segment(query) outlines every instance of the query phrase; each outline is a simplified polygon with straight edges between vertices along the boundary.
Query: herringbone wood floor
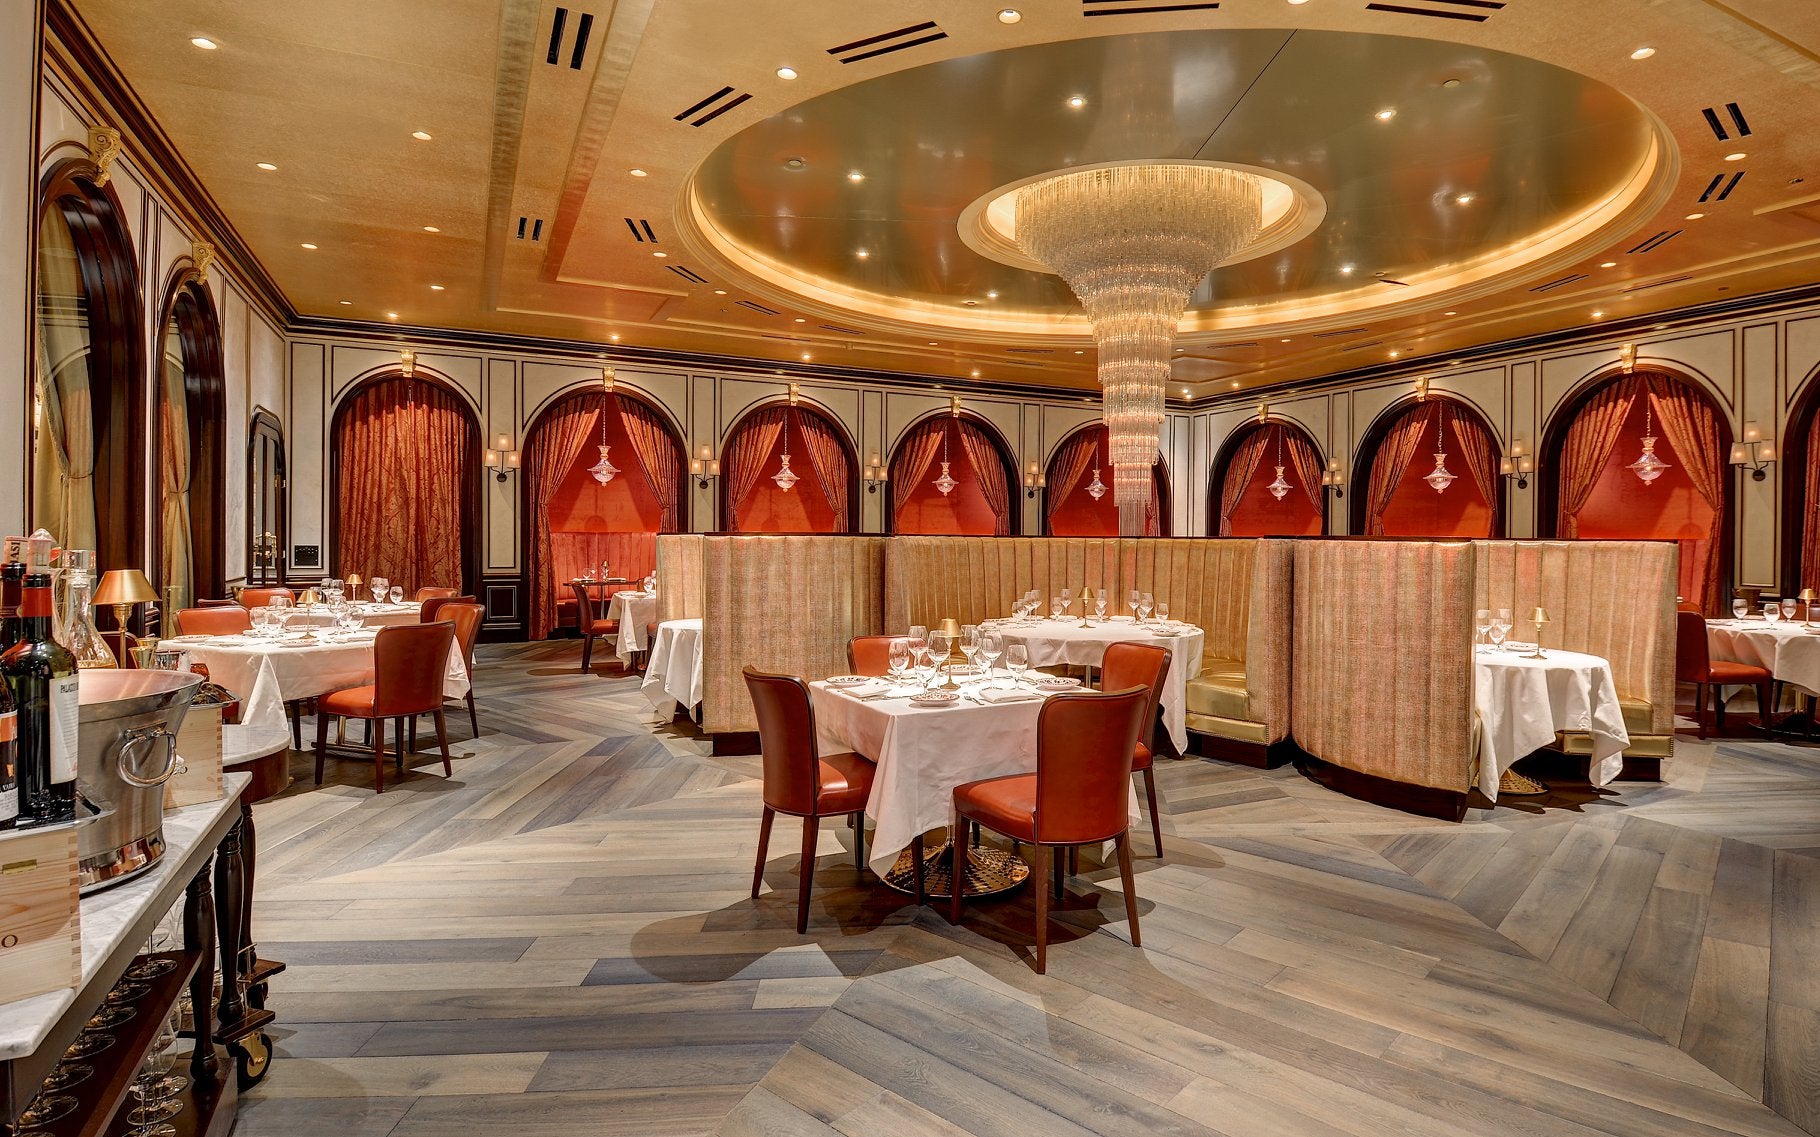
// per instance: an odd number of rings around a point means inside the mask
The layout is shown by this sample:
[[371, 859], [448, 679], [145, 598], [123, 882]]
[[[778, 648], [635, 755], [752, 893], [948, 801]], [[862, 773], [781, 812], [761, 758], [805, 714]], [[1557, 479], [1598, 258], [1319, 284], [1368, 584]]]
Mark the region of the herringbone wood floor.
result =
[[1792, 1134], [1820, 1131], [1820, 750], [1741, 741], [1683, 742], [1668, 782], [1508, 804], [1455, 827], [1338, 798], [1288, 770], [1263, 773], [1197, 760], [1160, 763], [1168, 858], [1138, 860], [1144, 948], [1130, 947], [1115, 872], [1076, 878], [1052, 935], [1048, 977], [1028, 971], [1029, 897], [974, 905], [958, 929], [854, 873], [845, 828], [823, 829], [810, 936], [794, 935], [795, 838], [774, 842], [764, 897], [747, 897], [759, 806], [756, 759], [714, 760], [686, 725], [654, 728], [632, 681], [577, 673], [575, 642], [482, 648], [480, 739], [458, 730], [453, 780], [429, 756], [377, 799], [364, 763], [337, 763], [320, 789], [298, 755], [299, 787], [258, 809], [261, 865], [255, 927], [264, 953], [291, 964], [273, 991], [281, 1060], [244, 1106], [241, 1137], [333, 1132], [339, 1137], [618, 1134], [1072, 1135], [1091, 1134], [1357, 1135]]

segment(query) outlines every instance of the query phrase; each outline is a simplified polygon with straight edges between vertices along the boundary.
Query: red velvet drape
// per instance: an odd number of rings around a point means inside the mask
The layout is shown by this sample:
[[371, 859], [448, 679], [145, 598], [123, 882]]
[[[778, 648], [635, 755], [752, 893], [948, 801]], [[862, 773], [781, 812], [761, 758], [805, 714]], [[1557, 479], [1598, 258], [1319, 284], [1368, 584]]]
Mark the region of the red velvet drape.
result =
[[733, 435], [723, 453], [723, 472], [726, 479], [727, 523], [729, 528], [734, 528], [739, 506], [765, 472], [765, 464], [777, 442], [787, 419], [785, 407], [772, 407], [753, 412]]
[[1281, 428], [1253, 429], [1241, 440], [1226, 468], [1224, 482], [1220, 489], [1220, 507], [1218, 536], [1232, 536], [1232, 512], [1237, 508], [1270, 446], [1272, 435]]
[[1321, 481], [1324, 471], [1321, 459], [1313, 444], [1300, 430], [1279, 427], [1283, 434], [1284, 448], [1301, 489], [1319, 515], [1324, 511], [1324, 488]]
[[[1699, 596], [1684, 596], [1684, 602], [1698, 604], [1709, 618], [1721, 615], [1719, 579], [1725, 520], [1725, 493], [1729, 468], [1718, 416], [1709, 401], [1687, 385], [1663, 376], [1648, 376], [1647, 390], [1661, 430], [1680, 458], [1686, 474], [1699, 495], [1713, 509], [1712, 528], [1704, 550], [1704, 568], [1698, 579], [1702, 588]], [[1683, 556], [1701, 542], [1683, 542]]]
[[1557, 535], [1564, 538], [1578, 537], [1579, 515], [1591, 498], [1600, 476], [1618, 443], [1633, 401], [1641, 387], [1641, 381], [1634, 376], [1613, 382], [1584, 404], [1569, 427], [1561, 448], [1558, 499]]
[[833, 514], [834, 533], [846, 533], [850, 530], [849, 499], [852, 477], [851, 463], [846, 448], [834, 427], [820, 416], [798, 410], [792, 417], [792, 423], [802, 443], [801, 448], [809, 457], [811, 470], [817, 479]]
[[1457, 442], [1461, 465], [1472, 480], [1492, 512], [1487, 536], [1497, 535], [1498, 531], [1500, 465], [1498, 449], [1494, 439], [1481, 423], [1464, 415], [1453, 413], [1448, 416]]
[[660, 532], [676, 532], [679, 528], [679, 487], [682, 456], [676, 439], [655, 411], [636, 400], [616, 398], [623, 428], [650, 488], [662, 510]]
[[1099, 451], [1102, 435], [1090, 430], [1083, 430], [1069, 439], [1050, 462], [1047, 478], [1048, 519], [1052, 531], [1054, 519], [1093, 466]]
[[978, 483], [995, 519], [995, 536], [1008, 536], [1011, 531], [1011, 512], [1010, 493], [1005, 466], [997, 448], [985, 432], [979, 426], [964, 419], [957, 419], [955, 423], [959, 439], [973, 468]]
[[1797, 593], [1803, 588], [1820, 588], [1820, 411], [1811, 417], [1808, 434], [1804, 478], [1805, 491], [1802, 524], [1800, 579], [1791, 583]]
[[901, 515], [910, 499], [932, 468], [940, 451], [946, 419], [930, 419], [920, 425], [899, 444], [891, 469], [893, 503], [893, 517]]
[[599, 409], [592, 399], [577, 398], [564, 400], [539, 419], [526, 445], [524, 470], [531, 514], [527, 572], [529, 580], [529, 631], [532, 639], [545, 639], [554, 625], [556, 604], [564, 596], [559, 590], [551, 532], [550, 502], [565, 477], [590, 442], [598, 437]]
[[336, 418], [335, 454], [338, 476], [336, 557], [340, 575], [385, 576], [409, 594], [422, 586], [464, 588], [464, 552], [473, 542], [470, 496], [479, 476], [478, 424], [460, 396], [429, 380], [397, 377], [373, 382], [351, 395]]
[[1406, 409], [1384, 433], [1371, 463], [1371, 472], [1367, 491], [1366, 522], [1366, 535], [1381, 536], [1385, 534], [1383, 516], [1407, 469], [1419, 451], [1424, 439], [1431, 436], [1431, 421], [1439, 407], [1417, 404]]

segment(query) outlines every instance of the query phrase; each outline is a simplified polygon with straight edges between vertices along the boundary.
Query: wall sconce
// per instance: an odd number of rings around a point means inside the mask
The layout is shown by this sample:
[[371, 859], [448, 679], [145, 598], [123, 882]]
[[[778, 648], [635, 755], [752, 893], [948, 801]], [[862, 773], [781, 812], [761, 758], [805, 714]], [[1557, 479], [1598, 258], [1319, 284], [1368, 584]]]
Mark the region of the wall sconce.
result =
[[1623, 374], [1628, 375], [1633, 374], [1636, 363], [1637, 353], [1636, 345], [1629, 343], [1624, 343], [1619, 350], [1620, 366]]
[[882, 462], [881, 454], [875, 452], [871, 456], [865, 470], [864, 477], [869, 495], [877, 493], [880, 486], [885, 484], [888, 480], [888, 469]]
[[519, 470], [521, 463], [520, 451], [512, 448], [510, 436], [502, 433], [494, 436], [491, 447], [486, 450], [483, 460], [485, 467], [494, 471], [496, 480], [502, 483], [506, 481], [508, 472]]
[[1026, 499], [1035, 499], [1039, 490], [1046, 488], [1046, 474], [1036, 462], [1030, 462], [1027, 467], [1023, 477], [1023, 484], [1026, 489]]
[[1343, 488], [1344, 478], [1341, 468], [1340, 458], [1329, 458], [1326, 469], [1322, 473], [1321, 483], [1323, 487], [1333, 490], [1336, 499], [1343, 498], [1344, 494]]
[[1256, 421], [1261, 424], [1267, 424], [1269, 420], [1268, 407], [1267, 402], [1261, 401], [1256, 416]]
[[1516, 479], [1517, 488], [1521, 490], [1528, 488], [1528, 476], [1535, 471], [1534, 459], [1532, 455], [1527, 454], [1523, 439], [1519, 437], [1513, 443], [1510, 455], [1500, 460], [1500, 472], [1503, 477]]
[[689, 473], [696, 478], [699, 489], [708, 489], [711, 481], [720, 475], [720, 462], [713, 458], [712, 446], [702, 445], [697, 450], [695, 456], [689, 461]]
[[1764, 438], [1759, 423], [1749, 420], [1744, 425], [1743, 440], [1732, 445], [1729, 460], [1731, 465], [1741, 468], [1749, 468], [1753, 481], [1763, 481], [1767, 476], [1767, 467], [1776, 460], [1774, 440]]
[[1429, 391], [1429, 381], [1427, 376], [1419, 377], [1415, 380], [1415, 397], [1417, 402], [1425, 402]]
[[402, 377], [409, 379], [414, 376], [416, 353], [410, 349], [400, 350], [400, 369]]

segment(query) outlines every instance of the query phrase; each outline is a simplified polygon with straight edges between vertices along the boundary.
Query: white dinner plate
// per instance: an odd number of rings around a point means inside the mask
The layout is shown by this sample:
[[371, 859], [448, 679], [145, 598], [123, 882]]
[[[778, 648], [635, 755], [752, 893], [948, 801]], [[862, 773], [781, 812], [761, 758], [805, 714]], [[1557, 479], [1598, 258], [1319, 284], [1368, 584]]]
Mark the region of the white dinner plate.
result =
[[1053, 676], [1033, 681], [1032, 686], [1039, 690], [1053, 692], [1060, 692], [1072, 690], [1081, 686], [1081, 680], [1073, 677], [1057, 677]]
[[960, 697], [958, 693], [945, 691], [929, 691], [911, 697], [909, 701], [913, 705], [925, 707], [943, 707], [958, 704]]
[[841, 675], [830, 677], [824, 681], [827, 686], [837, 688], [858, 686], [873, 682], [876, 677], [857, 675]]

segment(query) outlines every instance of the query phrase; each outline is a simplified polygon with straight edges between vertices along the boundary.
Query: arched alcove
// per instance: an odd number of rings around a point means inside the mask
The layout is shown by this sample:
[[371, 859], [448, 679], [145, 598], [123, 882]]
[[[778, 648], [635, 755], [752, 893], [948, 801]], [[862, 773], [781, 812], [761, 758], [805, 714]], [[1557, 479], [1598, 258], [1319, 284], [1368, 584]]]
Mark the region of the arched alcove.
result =
[[1815, 370], [1800, 389], [1786, 423], [1777, 458], [1783, 484], [1782, 595], [1797, 596], [1804, 587], [1820, 591], [1820, 369]]
[[[1495, 431], [1477, 408], [1460, 399], [1431, 393], [1424, 398], [1410, 397], [1387, 408], [1367, 428], [1358, 447], [1351, 521], [1353, 533], [1372, 536], [1481, 538], [1502, 536], [1505, 524], [1504, 491], [1499, 465], [1500, 451]], [[1446, 454], [1445, 468], [1455, 479], [1439, 491], [1427, 480], [1434, 471], [1436, 453]]]
[[[1638, 368], [1632, 375], [1614, 372], [1595, 377], [1560, 406], [1544, 434], [1538, 523], [1544, 535], [1568, 538], [1677, 540], [1681, 546], [1679, 595], [1710, 615], [1718, 615], [1726, 601], [1723, 584], [1728, 568], [1734, 492], [1728, 457], [1732, 435], [1724, 408], [1694, 379], [1659, 368]], [[1654, 453], [1668, 465], [1654, 481], [1646, 483], [1627, 467], [1641, 457], [1645, 435], [1655, 437]]]
[[267, 410], [259, 409], [252, 416], [249, 426], [247, 470], [247, 543], [246, 578], [249, 586], [271, 586], [283, 583], [289, 546], [287, 496], [285, 492], [286, 456], [283, 429], [277, 417]]
[[342, 397], [330, 425], [335, 575], [384, 576], [410, 594], [422, 586], [451, 587], [472, 594], [480, 582], [478, 523], [479, 511], [481, 428], [473, 408], [456, 388], [420, 368], [410, 377], [395, 369], [366, 378]]
[[[909, 427], [899, 439], [890, 457], [888, 532], [904, 534], [1005, 536], [1021, 531], [1016, 463], [1002, 434], [986, 419], [965, 411], [929, 414]], [[954, 484], [946, 494], [936, 483], [945, 463]]]
[[[1326, 531], [1326, 491], [1320, 480], [1325, 469], [1318, 445], [1305, 429], [1291, 420], [1273, 417], [1262, 421], [1252, 418], [1232, 433], [1219, 451], [1210, 474], [1208, 504], [1208, 534], [1220, 536], [1319, 536]], [[1279, 501], [1270, 491], [1279, 467], [1290, 489]]]
[[169, 610], [192, 606], [198, 598], [226, 596], [225, 545], [225, 396], [220, 323], [211, 296], [192, 265], [186, 263], [173, 277], [161, 306], [158, 364], [154, 380], [157, 505], [156, 509], [154, 575]]
[[[722, 530], [737, 533], [848, 533], [858, 529], [856, 485], [857, 454], [850, 438], [835, 417], [807, 400], [769, 402], [749, 409], [730, 429], [722, 449], [720, 485]], [[787, 456], [796, 481], [786, 489], [774, 482]]]
[[41, 182], [36, 275], [37, 362], [32, 388], [31, 526], [47, 528], [63, 547], [95, 549], [101, 570], [145, 565], [145, 384], [143, 303], [135, 255], [120, 204], [111, 187], [96, 185], [94, 164], [72, 157], [53, 166]]
[[[1113, 469], [1107, 455], [1107, 430], [1103, 423], [1088, 423], [1063, 437], [1046, 465], [1044, 500], [1044, 533], [1056, 536], [1119, 536], [1119, 518], [1112, 487]], [[1145, 512], [1145, 536], [1168, 536], [1170, 531], [1170, 489], [1167, 469], [1160, 456], [1152, 470], [1152, 494]], [[1096, 496], [1093, 492], [1096, 473], [1103, 492]]]

